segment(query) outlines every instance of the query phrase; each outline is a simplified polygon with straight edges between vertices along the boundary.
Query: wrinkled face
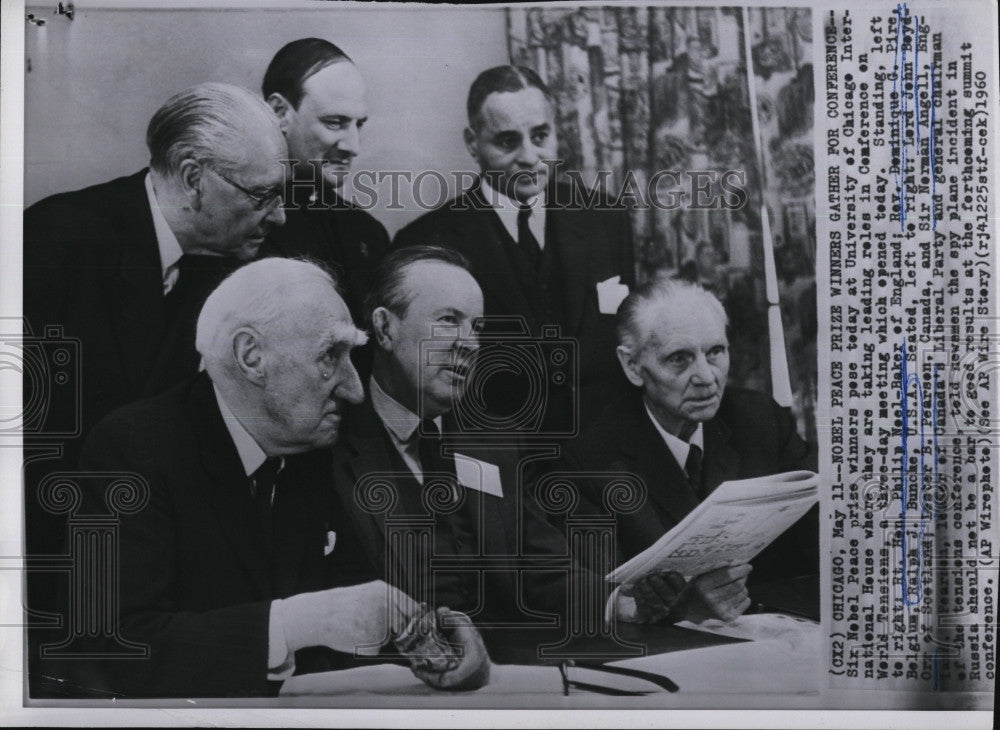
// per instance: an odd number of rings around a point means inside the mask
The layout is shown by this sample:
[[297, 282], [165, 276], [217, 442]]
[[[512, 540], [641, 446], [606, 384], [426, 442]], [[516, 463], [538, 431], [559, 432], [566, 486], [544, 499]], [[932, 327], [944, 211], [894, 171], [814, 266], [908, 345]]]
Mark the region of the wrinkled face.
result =
[[465, 270], [441, 262], [421, 261], [407, 266], [404, 278], [404, 290], [414, 294], [405, 315], [393, 319], [392, 363], [406, 392], [405, 400], [418, 405], [418, 416], [433, 417], [449, 411], [465, 391], [467, 374], [479, 342], [472, 327], [475, 320], [483, 316], [483, 296], [475, 279]]
[[[284, 142], [273, 128], [268, 128], [241, 152], [239, 159], [232, 161], [226, 168], [217, 170], [208, 164], [201, 165], [200, 187], [201, 193], [195, 223], [199, 251], [234, 256], [245, 262], [254, 258], [267, 235], [273, 228], [284, 224], [285, 218], [279, 193], [283, 190], [285, 173], [282, 161], [287, 153]], [[264, 205], [259, 204], [262, 199], [267, 200]]]
[[645, 341], [638, 353], [619, 354], [628, 377], [633, 384], [641, 386], [645, 402], [667, 432], [677, 435], [687, 426], [711, 419], [718, 410], [726, 383], [729, 366], [728, 342], [724, 324], [714, 312], [708, 310], [696, 299], [681, 299], [666, 306], [653, 304], [644, 316]]
[[348, 309], [337, 293], [327, 286], [315, 285], [308, 291], [291, 295], [300, 305], [288, 308], [289, 313], [265, 335], [266, 379], [264, 387], [264, 403], [273, 442], [295, 452], [330, 446], [336, 441], [344, 408], [347, 403], [360, 403], [364, 396], [359, 377], [350, 359], [350, 350], [365, 338], [352, 323]]
[[342, 61], [323, 68], [305, 80], [303, 87], [304, 94], [297, 110], [288, 105], [277, 112], [288, 144], [290, 159], [301, 162], [318, 161], [322, 164], [323, 179], [338, 190], [342, 186], [352, 161], [360, 152], [359, 133], [368, 116], [364, 82], [354, 63]]
[[465, 133], [467, 149], [479, 164], [481, 171], [495, 189], [518, 201], [526, 202], [543, 191], [548, 183], [548, 167], [544, 162], [555, 158], [557, 146], [552, 106], [538, 88], [530, 87], [513, 92], [499, 92], [491, 94], [485, 99], [479, 114], [480, 122], [478, 129], [468, 128]]

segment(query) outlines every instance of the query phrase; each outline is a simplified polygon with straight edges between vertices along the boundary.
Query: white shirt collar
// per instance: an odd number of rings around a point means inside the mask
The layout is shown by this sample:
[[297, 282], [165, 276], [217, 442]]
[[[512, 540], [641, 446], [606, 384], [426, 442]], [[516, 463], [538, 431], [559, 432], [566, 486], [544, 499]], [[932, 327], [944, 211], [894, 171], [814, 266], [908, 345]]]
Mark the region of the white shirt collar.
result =
[[170, 228], [162, 212], [155, 196], [150, 173], [146, 174], [144, 181], [153, 221], [154, 229], [157, 241], [161, 266], [161, 271], [166, 291], [170, 288], [167, 284], [171, 270], [175, 268], [183, 252], [173, 232]]
[[223, 399], [218, 389], [213, 382], [213, 388], [218, 406], [224, 422], [238, 452], [241, 462], [248, 477], [254, 474], [267, 458], [266, 454], [234, 415]]
[[[517, 215], [520, 210], [524, 206], [512, 200], [507, 196], [495, 190], [487, 181], [486, 176], [482, 176], [480, 186], [482, 194], [488, 204], [493, 207], [509, 235], [516, 243], [518, 239], [517, 222]], [[538, 242], [540, 247], [544, 248], [544, 239], [546, 216], [546, 211], [542, 195], [536, 195], [525, 204], [533, 210], [528, 220], [528, 226]]]
[[[402, 444], [409, 443], [422, 421], [419, 417], [386, 393], [385, 393], [372, 375], [370, 379], [370, 390], [373, 409], [397, 441]], [[441, 417], [439, 416], [433, 419], [436, 425], [441, 429]]]
[[659, 433], [680, 467], [684, 469], [691, 445], [697, 445], [704, 454], [703, 436], [703, 424], [699, 423], [689, 441], [686, 442], [678, 437], [671, 434], [662, 427], [653, 414], [648, 405], [643, 403], [648, 416]]

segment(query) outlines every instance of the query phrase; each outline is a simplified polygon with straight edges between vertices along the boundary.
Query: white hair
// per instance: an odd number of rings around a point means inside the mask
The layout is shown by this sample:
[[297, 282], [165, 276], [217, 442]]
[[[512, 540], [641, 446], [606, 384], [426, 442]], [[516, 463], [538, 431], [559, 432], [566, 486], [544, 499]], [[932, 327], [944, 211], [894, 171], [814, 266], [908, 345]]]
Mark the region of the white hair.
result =
[[167, 100], [153, 116], [147, 129], [146, 142], [151, 155], [150, 166], [163, 176], [176, 175], [184, 159], [192, 159], [227, 172], [234, 172], [245, 152], [270, 137], [274, 145], [285, 145], [276, 115], [263, 100], [245, 88], [227, 83], [206, 82], [181, 91]]
[[649, 314], [654, 308], [669, 309], [676, 306], [683, 301], [696, 301], [707, 311], [715, 315], [724, 327], [728, 327], [728, 318], [724, 306], [714, 294], [696, 283], [661, 275], [633, 289], [618, 308], [616, 318], [616, 327], [619, 344], [635, 351], [644, 347], [650, 328], [648, 320]]
[[[284, 326], [287, 318], [295, 315], [314, 295], [317, 287], [337, 292], [336, 282], [330, 274], [318, 265], [307, 261], [273, 257], [247, 264], [231, 274], [209, 295], [198, 318], [195, 345], [202, 359], [201, 368], [208, 371], [214, 380], [220, 373], [229, 372], [235, 367], [232, 345], [235, 334], [242, 328], [252, 328], [264, 337]], [[349, 322], [344, 322], [343, 339], [355, 344], [363, 344], [366, 339], [363, 333]]]

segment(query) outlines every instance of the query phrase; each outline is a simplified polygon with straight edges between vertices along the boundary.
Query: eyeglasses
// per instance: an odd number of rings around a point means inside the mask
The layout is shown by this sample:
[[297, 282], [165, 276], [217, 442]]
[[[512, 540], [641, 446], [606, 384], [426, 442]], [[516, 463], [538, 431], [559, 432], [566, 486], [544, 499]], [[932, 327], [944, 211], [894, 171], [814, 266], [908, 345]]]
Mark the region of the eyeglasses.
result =
[[570, 679], [569, 670], [574, 667], [635, 678], [650, 682], [671, 693], [679, 691], [679, 687], [671, 680], [665, 676], [640, 670], [606, 665], [594, 662], [566, 660], [560, 662], [558, 666], [562, 679], [564, 696], [568, 696], [570, 688], [575, 688], [602, 694], [614, 696], [645, 696], [651, 691], [637, 690], [628, 690], [592, 684]]
[[283, 204], [284, 190], [281, 186], [268, 189], [263, 193], [256, 193], [240, 184], [213, 168], [209, 168], [217, 175], [232, 186], [239, 190], [249, 198], [254, 201], [254, 208], [259, 211], [269, 208], [277, 204]]

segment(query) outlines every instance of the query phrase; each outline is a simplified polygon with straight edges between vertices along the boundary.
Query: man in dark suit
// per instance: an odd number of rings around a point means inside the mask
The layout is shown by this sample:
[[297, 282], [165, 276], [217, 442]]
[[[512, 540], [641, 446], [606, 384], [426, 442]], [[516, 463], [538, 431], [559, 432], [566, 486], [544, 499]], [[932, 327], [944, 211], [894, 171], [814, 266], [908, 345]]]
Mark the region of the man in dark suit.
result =
[[[495, 659], [533, 661], [537, 644], [561, 638], [566, 629], [570, 580], [587, 581], [599, 598], [604, 583], [572, 561], [565, 537], [542, 518], [538, 503], [522, 487], [533, 459], [542, 458], [520, 450], [512, 440], [492, 441], [465, 433], [453, 410], [465, 395], [469, 371], [478, 347], [475, 321], [482, 315], [483, 295], [463, 256], [449, 248], [416, 245], [393, 251], [377, 266], [366, 305], [374, 346], [373, 369], [365, 402], [349, 411], [347, 428], [334, 450], [334, 482], [370, 562], [384, 571], [385, 579], [421, 601], [466, 612], [480, 630]], [[588, 607], [576, 606], [577, 613], [587, 613]]]
[[286, 146], [269, 108], [247, 90], [226, 84], [206, 83], [184, 90], [167, 101], [151, 119], [146, 137], [151, 157], [150, 167], [133, 175], [77, 191], [55, 195], [33, 205], [24, 212], [24, 313], [35, 335], [42, 335], [48, 326], [61, 326], [65, 337], [80, 338], [82, 410], [78, 415], [83, 431], [113, 409], [139, 398], [157, 393], [196, 371], [198, 359], [194, 349], [194, 324], [198, 309], [214, 286], [239, 263], [253, 258], [271, 229], [285, 222], [280, 199]]
[[[473, 322], [482, 315], [482, 293], [461, 254], [439, 247], [411, 247], [391, 254], [378, 266], [366, 307], [374, 341], [373, 372], [364, 404], [350, 411], [348, 430], [334, 451], [335, 484], [349, 508], [371, 563], [386, 568], [388, 579], [424, 602], [470, 612], [470, 616], [479, 626], [525, 618], [518, 606], [516, 546], [523, 542], [526, 554], [566, 555], [559, 533], [537, 517], [534, 506], [526, 503], [519, 487], [520, 463], [516, 449], [456, 446], [458, 428], [449, 411], [464, 393], [466, 376], [477, 345]], [[433, 554], [472, 560], [492, 556], [496, 566], [489, 570], [455, 568], [430, 572], [428, 554], [393, 548], [386, 531], [404, 518], [433, 520]], [[527, 580], [527, 615], [565, 602], [565, 582]], [[385, 511], [377, 511], [369, 505], [386, 474], [397, 503]]]
[[[149, 169], [81, 190], [55, 195], [34, 204], [24, 212], [24, 316], [33, 336], [47, 340], [77, 340], [78, 359], [55, 368], [73, 373], [65, 382], [48, 383], [25, 377], [24, 404], [43, 403], [29, 429], [32, 443], [58, 444], [61, 456], [38, 459], [26, 450], [26, 553], [30, 556], [65, 554], [66, 521], [42, 508], [36, 491], [46, 473], [76, 469], [82, 438], [99, 419], [124, 404], [159, 393], [197, 371], [194, 331], [198, 310], [213, 287], [240, 262], [254, 257], [269, 230], [285, 221], [280, 202], [286, 146], [270, 108], [247, 90], [226, 84], [205, 83], [180, 92], [168, 100], [151, 118], [146, 137], [151, 158]], [[55, 590], [49, 583], [53, 574], [29, 573], [29, 605], [34, 609], [52, 609]]]
[[[247, 265], [228, 278], [208, 299], [198, 321], [197, 344], [206, 372], [162, 395], [118, 410], [94, 428], [84, 449], [83, 467], [98, 473], [134, 472], [148, 484], [149, 504], [120, 519], [119, 638], [149, 649], [147, 660], [106, 658], [83, 666], [88, 674], [79, 681], [117, 695], [144, 696], [271, 694], [288, 675], [316, 668], [317, 646], [348, 653], [375, 654], [419, 609], [406, 595], [372, 578], [343, 508], [331, 499], [329, 448], [337, 438], [346, 404], [360, 402], [364, 393], [349, 352], [366, 338], [355, 328], [330, 276], [317, 266], [302, 261], [271, 259]], [[474, 630], [465, 618], [453, 616], [459, 627], [454, 638], [468, 653], [452, 679], [486, 660]], [[95, 506], [105, 495], [87, 493]], [[441, 686], [442, 677], [425, 677]]]
[[273, 231], [263, 249], [263, 255], [299, 256], [306, 255], [327, 264], [338, 274], [346, 300], [356, 321], [361, 321], [361, 305], [372, 266], [389, 247], [389, 237], [384, 227], [372, 216], [341, 197], [340, 193], [353, 160], [360, 153], [360, 131], [368, 116], [364, 81], [351, 59], [336, 45], [318, 38], [306, 38], [287, 43], [273, 58], [265, 74], [262, 87], [264, 97], [276, 115], [288, 145], [289, 159], [286, 184], [286, 225]]
[[[729, 362], [726, 313], [718, 299], [699, 285], [676, 280], [655, 279], [631, 292], [618, 309], [618, 356], [624, 373], [637, 389], [630, 397], [615, 403], [566, 450], [569, 469], [584, 471], [625, 471], [639, 476], [646, 486], [647, 498], [641, 509], [618, 517], [619, 563], [629, 559], [654, 543], [724, 481], [762, 476], [798, 469], [816, 470], [816, 452], [799, 437], [792, 414], [763, 393], [726, 387]], [[687, 587], [678, 575], [661, 576], [657, 585], [668, 603], [675, 603], [672, 619], [735, 618], [752, 605], [745, 585], [752, 566], [741, 565], [718, 569], [694, 578]], [[813, 515], [809, 515], [754, 560], [755, 578], [814, 573], [818, 570], [818, 535]], [[591, 502], [599, 504], [597, 495], [588, 495]]]
[[[558, 421], [571, 418], [577, 404], [581, 423], [599, 414], [601, 407], [625, 387], [613, 354], [615, 343], [613, 313], [633, 278], [633, 260], [628, 215], [600, 198], [584, 203], [581, 192], [550, 179], [549, 168], [557, 151], [553, 97], [536, 73], [525, 67], [501, 66], [482, 72], [473, 83], [468, 96], [465, 144], [482, 172], [472, 187], [444, 206], [417, 219], [398, 233], [394, 245], [432, 244], [453, 248], [466, 255], [483, 289], [486, 314], [520, 317], [532, 337], [540, 337], [545, 325], [559, 325], [561, 336], [576, 340], [579, 363], [577, 382], [567, 377], [569, 389], [547, 382], [549, 417], [545, 430], [563, 431]], [[516, 377], [499, 386], [490, 401], [498, 415], [520, 407], [530, 386]], [[487, 334], [510, 334], [490, 326]]]

